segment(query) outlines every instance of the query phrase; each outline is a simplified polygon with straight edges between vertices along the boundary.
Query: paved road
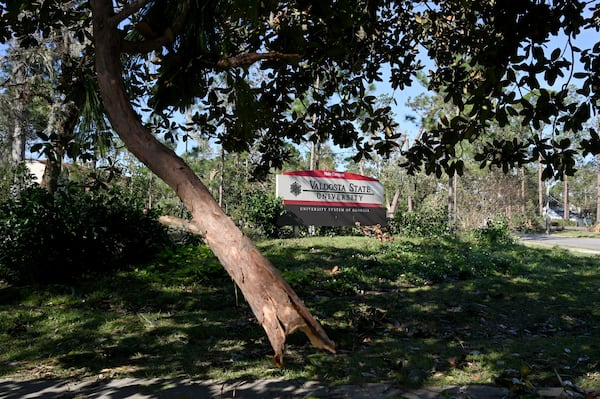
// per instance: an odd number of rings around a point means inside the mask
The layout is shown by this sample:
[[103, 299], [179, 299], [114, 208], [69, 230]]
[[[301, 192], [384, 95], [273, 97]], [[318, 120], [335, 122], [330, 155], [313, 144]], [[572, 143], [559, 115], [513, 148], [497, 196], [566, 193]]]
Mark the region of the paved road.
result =
[[[0, 399], [219, 399], [282, 399], [286, 398], [301, 399], [311, 398], [334, 399], [388, 399], [397, 398], [420, 399], [440, 399], [444, 398], [465, 399], [503, 399], [508, 397], [508, 389], [495, 386], [475, 385], [455, 386], [443, 388], [433, 387], [425, 387], [417, 389], [407, 389], [391, 384], [368, 384], [344, 386], [329, 388], [317, 382], [273, 380], [226, 382], [206, 381], [198, 381], [186, 379], [173, 380], [124, 378], [77, 382], [44, 380], [22, 381], [0, 380]], [[542, 388], [537, 391], [540, 398], [564, 398], [566, 393], [562, 388]], [[592, 392], [588, 398], [600, 398]]]
[[520, 239], [523, 243], [551, 247], [558, 246], [563, 248], [580, 252], [600, 254], [600, 239], [596, 238], [591, 238], [563, 237], [550, 234], [550, 235], [527, 234], [520, 236]]

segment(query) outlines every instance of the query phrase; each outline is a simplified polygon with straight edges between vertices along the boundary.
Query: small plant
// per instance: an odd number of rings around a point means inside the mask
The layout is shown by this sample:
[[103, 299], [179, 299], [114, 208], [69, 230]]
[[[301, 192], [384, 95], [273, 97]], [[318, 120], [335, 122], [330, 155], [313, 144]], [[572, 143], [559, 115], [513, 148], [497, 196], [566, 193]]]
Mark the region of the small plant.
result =
[[474, 233], [476, 240], [488, 244], [511, 244], [515, 242], [509, 227], [509, 220], [505, 215], [498, 214], [493, 218], [487, 220], [484, 225], [475, 230]]

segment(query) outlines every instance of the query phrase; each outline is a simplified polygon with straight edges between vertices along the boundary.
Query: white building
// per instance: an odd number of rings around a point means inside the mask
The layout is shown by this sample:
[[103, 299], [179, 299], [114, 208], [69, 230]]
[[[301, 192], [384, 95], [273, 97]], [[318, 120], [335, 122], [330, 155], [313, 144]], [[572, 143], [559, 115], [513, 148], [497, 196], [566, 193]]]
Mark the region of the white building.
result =
[[44, 172], [46, 164], [46, 160], [33, 160], [29, 159], [31, 160], [26, 160], [26, 165], [29, 171], [34, 177], [34, 181], [39, 184], [41, 184], [42, 179]]

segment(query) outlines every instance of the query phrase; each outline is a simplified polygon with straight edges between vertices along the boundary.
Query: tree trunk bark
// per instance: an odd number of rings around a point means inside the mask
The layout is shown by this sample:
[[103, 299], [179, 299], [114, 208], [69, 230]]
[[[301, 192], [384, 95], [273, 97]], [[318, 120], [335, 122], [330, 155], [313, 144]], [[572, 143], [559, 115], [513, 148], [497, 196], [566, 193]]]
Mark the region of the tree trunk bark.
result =
[[13, 165], [17, 165], [25, 160], [25, 152], [26, 142], [24, 125], [25, 117], [25, 104], [28, 99], [27, 89], [25, 83], [25, 75], [22, 65], [18, 65], [15, 74], [15, 79], [17, 90], [17, 96], [14, 111], [14, 117], [15, 117], [11, 140], [11, 160]]
[[221, 145], [220, 162], [219, 182], [218, 191], [218, 203], [219, 207], [223, 207], [224, 184], [225, 166], [225, 151], [223, 147]]
[[390, 208], [388, 211], [391, 215], [393, 218], [395, 215], [397, 210], [399, 198], [400, 196], [400, 189], [396, 189], [392, 200]]
[[569, 197], [569, 193], [568, 176], [565, 174], [563, 174], [564, 183], [563, 192], [563, 218], [566, 222], [570, 220], [570, 210]]
[[457, 179], [456, 181], [456, 175], [448, 176], [448, 184], [447, 201], [448, 223], [449, 227], [453, 229], [456, 224], [456, 217], [457, 217], [456, 213], [457, 209], [456, 188]]
[[55, 193], [58, 187], [58, 181], [61, 173], [62, 167], [62, 154], [58, 154], [56, 150], [52, 154], [48, 154], [44, 170], [41, 181], [40, 186], [50, 193]]
[[394, 218], [395, 216], [396, 211], [400, 193], [400, 189], [396, 189], [393, 196], [392, 200], [390, 203], [389, 197], [386, 195], [385, 205], [387, 210], [386, 214], [388, 218]]
[[521, 215], [525, 215], [526, 211], [526, 180], [525, 171], [524, 167], [521, 167], [520, 170], [521, 183], [520, 188], [520, 211]]
[[[408, 184], [408, 188], [407, 193], [408, 191], [407, 202], [407, 212], [413, 212], [413, 196], [416, 192], [417, 185], [416, 180], [414, 176], [407, 176]], [[404, 144], [407, 151], [410, 149], [410, 140], [406, 136]], [[422, 133], [422, 129], [420, 129], [415, 139], [415, 141], [419, 139]]]
[[458, 211], [459, 213], [458, 204], [458, 174], [455, 174], [453, 177], [454, 182], [453, 187], [453, 223], [454, 227], [456, 227], [458, 220]]
[[543, 170], [542, 172], [541, 155], [538, 161], [538, 204], [539, 216], [543, 216], [544, 214], [544, 203], [543, 199], [544, 191], [544, 187], [542, 177]]
[[268, 260], [260, 253], [251, 240], [244, 235], [218, 205], [205, 186], [186, 163], [172, 151], [158, 141], [141, 123], [127, 97], [122, 75], [120, 59], [120, 40], [117, 25], [120, 21], [114, 19], [113, 1], [108, 0], [91, 0], [93, 18], [93, 33], [95, 44], [96, 67], [100, 91], [107, 114], [112, 125], [129, 150], [143, 163], [174, 190], [192, 215], [192, 222], [203, 235], [205, 240], [242, 292], [253, 312], [264, 329], [275, 352], [274, 363], [281, 367], [286, 336], [300, 330], [306, 334], [314, 346], [334, 352], [335, 345], [328, 337], [320, 325], [312, 316], [297, 295]]
[[596, 193], [597, 197], [596, 216], [596, 224], [600, 226], [600, 154], [598, 154], [597, 157], [597, 188]]
[[47, 159], [42, 180], [40, 185], [50, 193], [54, 193], [58, 187], [58, 182], [62, 169], [62, 164], [66, 148], [69, 142], [73, 137], [75, 127], [78, 121], [80, 115], [79, 110], [74, 104], [70, 103], [65, 104], [61, 103], [52, 105], [47, 131], [49, 136], [53, 131], [56, 135], [56, 140], [53, 140], [52, 147], [47, 155]]
[[25, 143], [24, 130], [22, 125], [23, 115], [23, 105], [17, 103], [15, 108], [15, 112], [17, 117], [13, 129], [11, 151], [11, 158], [13, 165], [17, 165], [25, 160]]

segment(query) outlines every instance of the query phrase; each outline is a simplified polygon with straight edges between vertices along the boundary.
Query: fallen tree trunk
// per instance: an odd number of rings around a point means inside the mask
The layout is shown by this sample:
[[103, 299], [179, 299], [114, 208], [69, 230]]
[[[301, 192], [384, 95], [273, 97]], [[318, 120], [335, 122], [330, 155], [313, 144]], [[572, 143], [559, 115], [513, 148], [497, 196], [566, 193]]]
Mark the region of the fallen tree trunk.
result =
[[285, 282], [273, 265], [269, 262], [218, 205], [208, 190], [187, 164], [170, 149], [161, 143], [144, 127], [129, 101], [122, 76], [121, 53], [121, 39], [117, 28], [121, 20], [115, 17], [112, 0], [92, 0], [91, 4], [93, 16], [93, 33], [95, 45], [96, 67], [100, 91], [106, 111], [112, 126], [130, 151], [153, 172], [174, 190], [191, 214], [194, 227], [203, 237], [223, 266], [238, 286], [259, 322], [264, 329], [275, 352], [274, 363], [280, 367], [283, 363], [283, 354], [286, 336], [300, 330], [306, 334], [314, 346], [335, 352], [335, 345], [289, 285]]

